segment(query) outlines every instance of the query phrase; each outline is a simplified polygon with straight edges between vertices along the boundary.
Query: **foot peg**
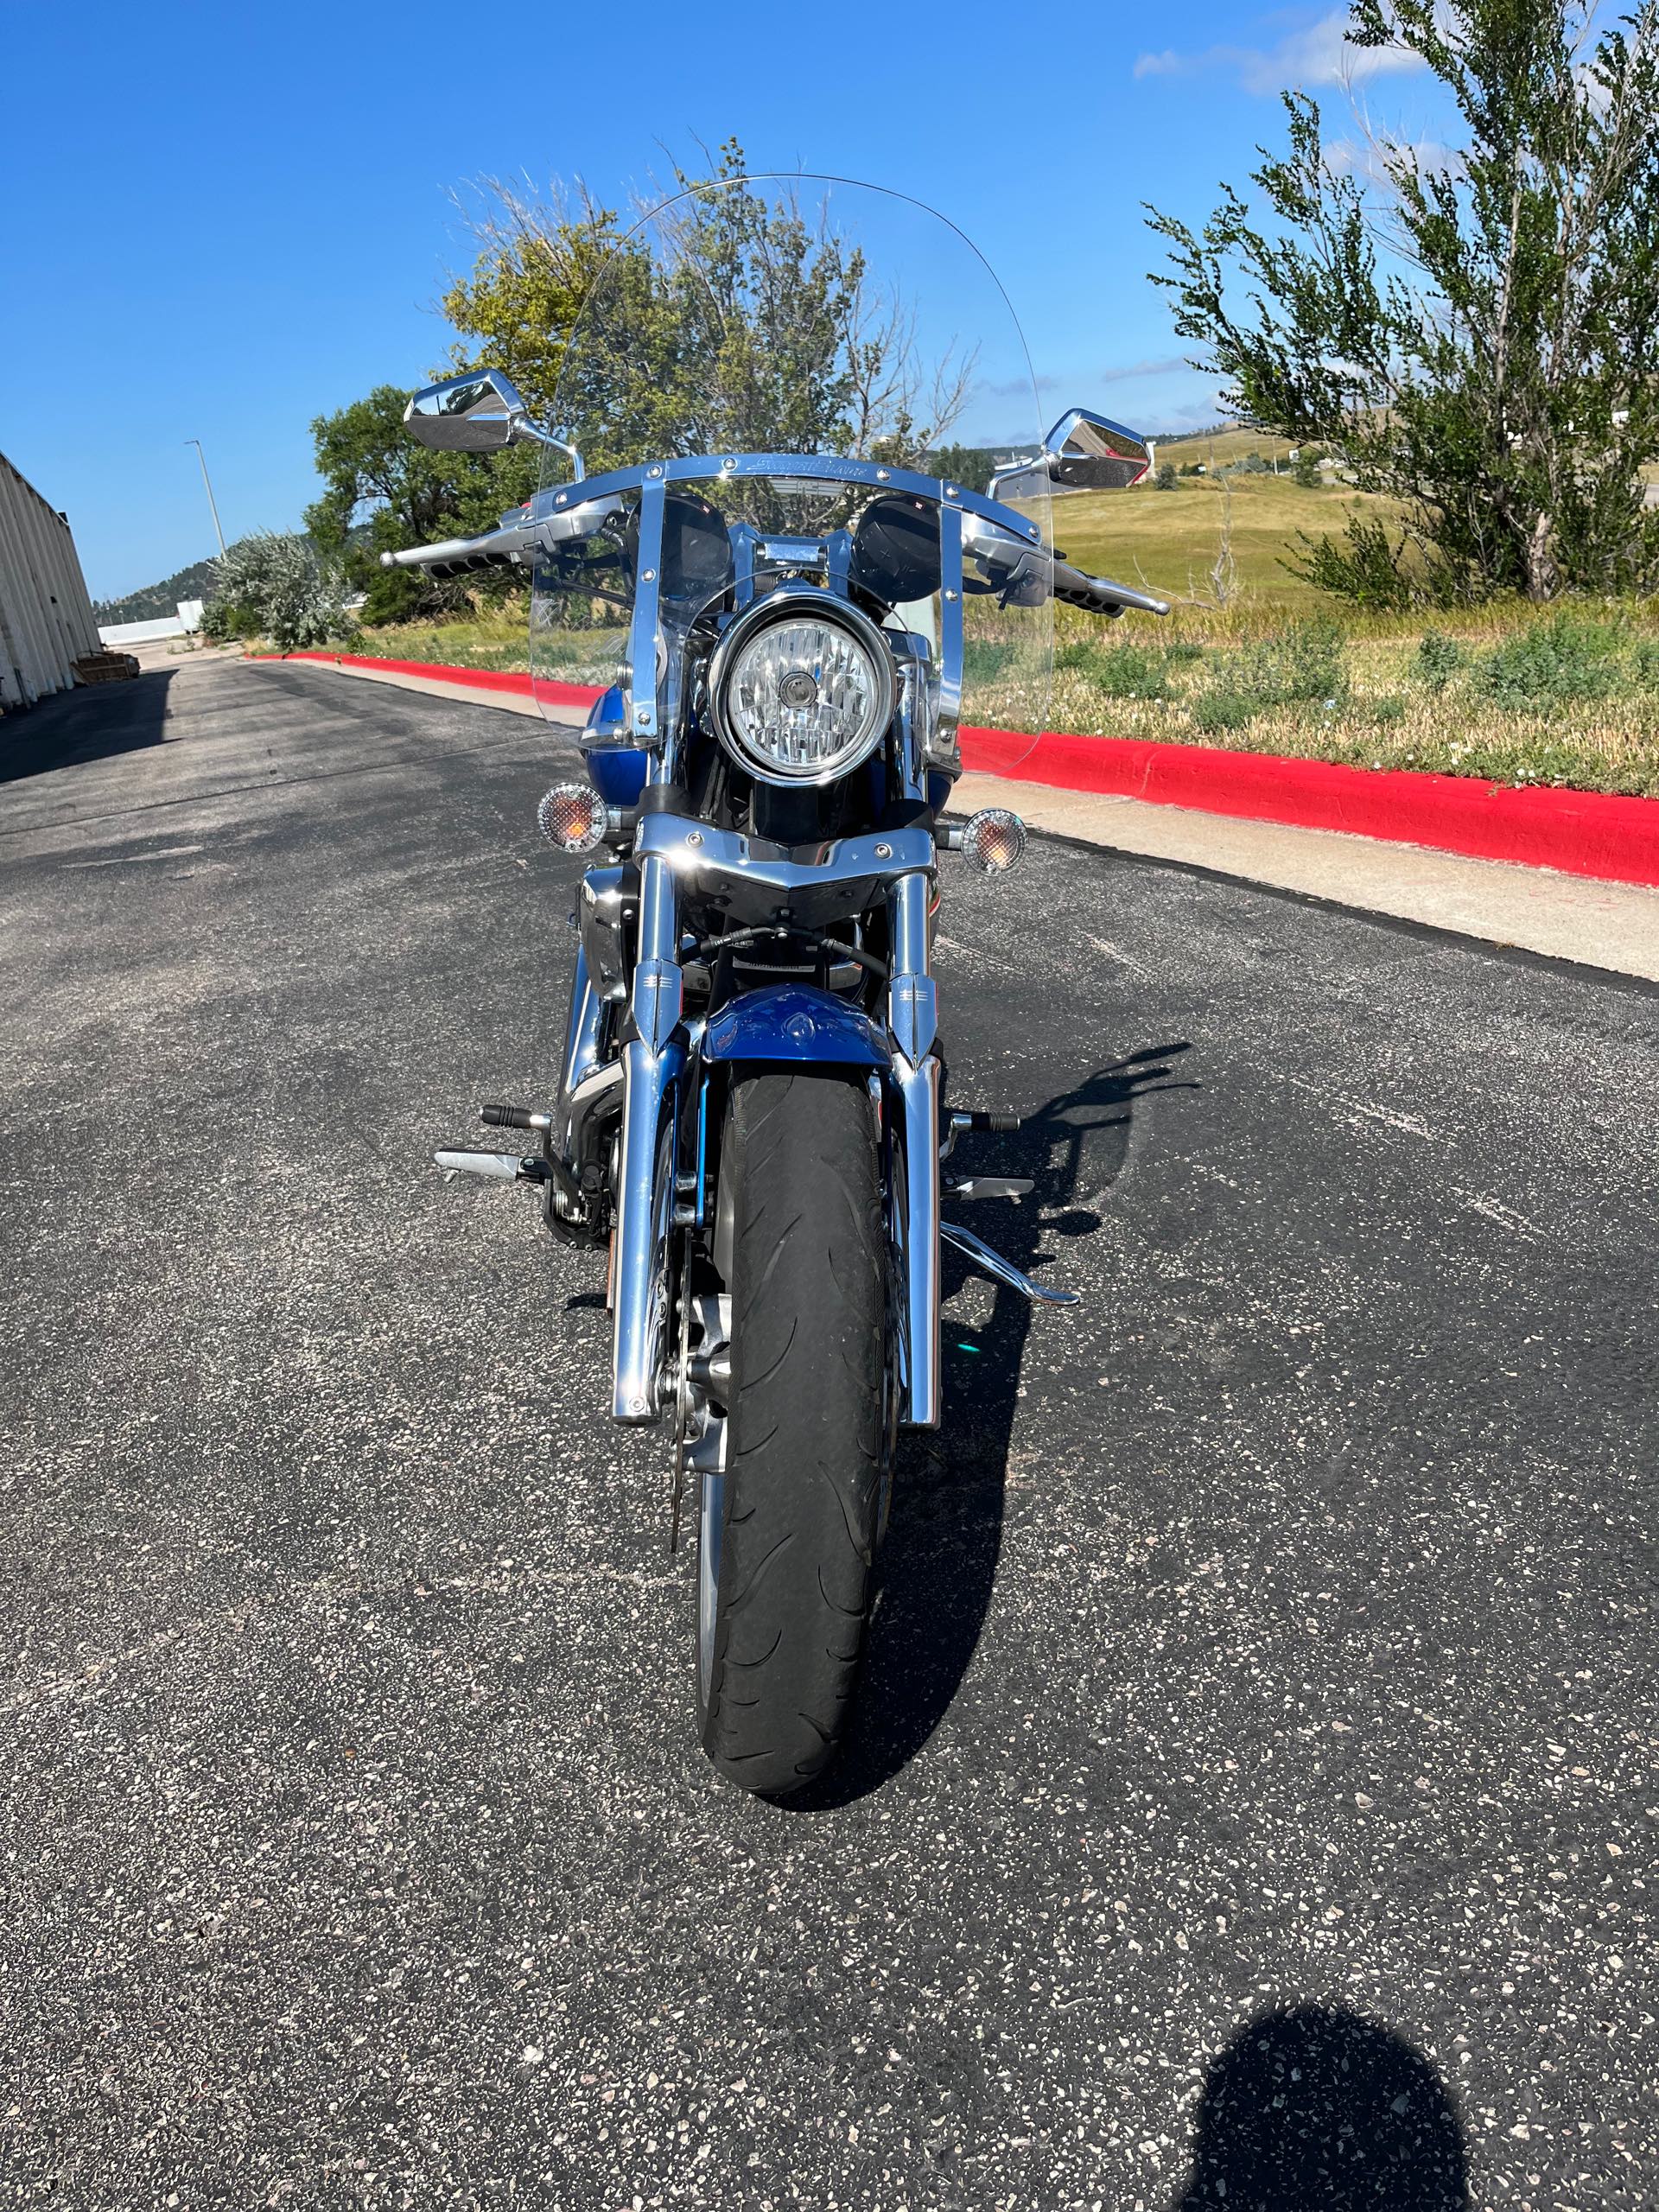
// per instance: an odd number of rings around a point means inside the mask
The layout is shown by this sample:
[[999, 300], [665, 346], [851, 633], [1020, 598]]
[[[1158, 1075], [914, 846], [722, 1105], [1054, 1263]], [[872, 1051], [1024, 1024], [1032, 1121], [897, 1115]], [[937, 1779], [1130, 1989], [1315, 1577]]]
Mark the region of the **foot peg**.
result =
[[1079, 1293], [1054, 1289], [1039, 1284], [976, 1236], [952, 1223], [940, 1224], [941, 1238], [957, 1248], [992, 1279], [1034, 1302], [1073, 1305], [1080, 1302]]
[[552, 1116], [545, 1111], [499, 1103], [485, 1103], [480, 1109], [480, 1121], [483, 1126], [538, 1131], [549, 1130], [552, 1125]]
[[942, 1191], [944, 1195], [967, 1199], [988, 1198], [1017, 1198], [1030, 1193], [1034, 1187], [1033, 1179], [1027, 1177], [1000, 1177], [975, 1175], [962, 1178], [946, 1177], [942, 1179]]
[[949, 1158], [960, 1135], [969, 1131], [1011, 1135], [1021, 1128], [1021, 1116], [1010, 1112], [981, 1109], [951, 1109], [944, 1116], [944, 1132], [940, 1147], [940, 1159]]
[[440, 1150], [433, 1155], [437, 1166], [446, 1171], [459, 1171], [506, 1181], [526, 1180], [542, 1184], [552, 1179], [549, 1162], [538, 1156], [460, 1148]]

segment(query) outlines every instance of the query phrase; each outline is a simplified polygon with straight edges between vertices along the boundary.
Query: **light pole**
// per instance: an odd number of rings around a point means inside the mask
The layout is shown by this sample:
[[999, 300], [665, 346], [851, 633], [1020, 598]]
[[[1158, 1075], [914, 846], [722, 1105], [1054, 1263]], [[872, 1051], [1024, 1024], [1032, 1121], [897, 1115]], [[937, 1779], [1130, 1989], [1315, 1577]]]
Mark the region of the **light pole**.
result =
[[213, 515], [213, 524], [221, 557], [225, 556], [226, 549], [216, 504], [200, 441], [197, 439], [188, 439], [183, 442], [194, 446], [197, 451], [204, 484]]

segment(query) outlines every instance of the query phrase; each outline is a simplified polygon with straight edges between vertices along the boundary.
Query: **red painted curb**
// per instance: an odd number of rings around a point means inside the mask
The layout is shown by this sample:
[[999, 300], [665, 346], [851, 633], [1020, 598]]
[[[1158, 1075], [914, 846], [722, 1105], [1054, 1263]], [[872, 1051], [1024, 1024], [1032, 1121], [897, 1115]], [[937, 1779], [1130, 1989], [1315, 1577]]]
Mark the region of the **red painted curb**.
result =
[[590, 707], [604, 695], [602, 687], [572, 685], [543, 679], [535, 685], [528, 672], [472, 669], [456, 665], [306, 651], [283, 655], [249, 655], [253, 658], [296, 660], [366, 669], [461, 684], [471, 688], [529, 696], [539, 695], [553, 704]]
[[[1049, 733], [1034, 736], [965, 727], [961, 733], [963, 760], [968, 769], [1077, 791], [1130, 797], [1159, 804], [1412, 843], [1472, 856], [1643, 885], [1659, 885], [1659, 800], [1549, 788], [1521, 788], [1411, 771], [1371, 771], [1283, 756], [1145, 741]], [[416, 676], [483, 690], [543, 696], [555, 704], [589, 707], [603, 695], [599, 688], [543, 682], [536, 687], [526, 672], [472, 670], [445, 664], [309, 652], [282, 657]]]
[[962, 747], [965, 766], [1058, 788], [1130, 797], [1156, 804], [1408, 842], [1478, 857], [1638, 884], [1659, 885], [1659, 800], [1556, 789], [1497, 785], [1478, 779], [1406, 771], [1371, 771], [1290, 757], [1160, 742], [1049, 733], [1033, 738], [1001, 731], [963, 730]]

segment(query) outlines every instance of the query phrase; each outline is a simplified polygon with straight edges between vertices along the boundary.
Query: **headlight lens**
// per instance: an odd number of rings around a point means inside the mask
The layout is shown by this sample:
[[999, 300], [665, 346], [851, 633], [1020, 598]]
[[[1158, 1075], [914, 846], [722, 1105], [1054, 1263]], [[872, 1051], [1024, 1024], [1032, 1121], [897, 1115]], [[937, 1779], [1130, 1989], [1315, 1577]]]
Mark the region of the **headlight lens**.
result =
[[892, 710], [892, 669], [879, 645], [867, 645], [845, 621], [813, 609], [779, 614], [741, 638], [720, 679], [719, 718], [734, 748], [763, 776], [784, 781], [823, 782], [845, 772], [874, 749], [886, 727]]

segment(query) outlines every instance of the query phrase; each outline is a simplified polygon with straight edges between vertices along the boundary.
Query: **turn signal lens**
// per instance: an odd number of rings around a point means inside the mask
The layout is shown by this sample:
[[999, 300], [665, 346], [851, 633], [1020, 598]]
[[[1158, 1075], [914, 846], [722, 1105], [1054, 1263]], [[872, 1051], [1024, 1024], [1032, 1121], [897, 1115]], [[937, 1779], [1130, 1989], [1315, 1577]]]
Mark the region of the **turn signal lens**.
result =
[[607, 826], [607, 805], [598, 793], [588, 786], [572, 782], [556, 785], [539, 801], [537, 822], [543, 836], [554, 846], [569, 854], [582, 855], [593, 851], [602, 841]]
[[1022, 857], [1028, 835], [1022, 819], [1009, 810], [994, 807], [982, 810], [971, 816], [963, 827], [961, 849], [966, 862], [988, 874], [1007, 872]]

